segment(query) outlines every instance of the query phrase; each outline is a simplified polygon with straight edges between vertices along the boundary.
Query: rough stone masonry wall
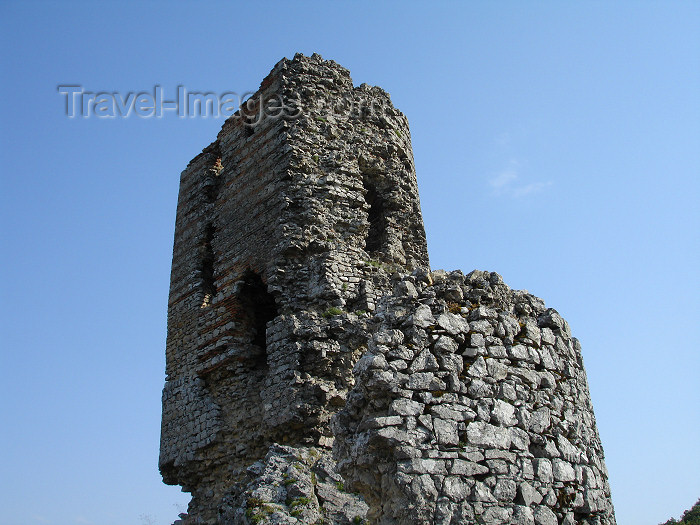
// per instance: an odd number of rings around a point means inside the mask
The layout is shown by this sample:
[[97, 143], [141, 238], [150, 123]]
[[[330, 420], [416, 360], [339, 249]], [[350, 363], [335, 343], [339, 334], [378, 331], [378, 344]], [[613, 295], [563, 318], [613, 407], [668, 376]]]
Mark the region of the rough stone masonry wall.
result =
[[368, 353], [355, 365], [356, 385], [334, 422], [337, 465], [350, 487], [362, 493], [370, 507], [370, 521], [382, 524], [462, 523], [563, 525], [615, 523], [601, 444], [597, 433], [579, 343], [558, 313], [530, 294], [509, 289], [495, 273], [475, 271], [465, 277], [461, 272], [439, 272], [402, 277], [377, 313], [382, 325], [373, 334]]
[[[578, 347], [565, 322], [534, 297], [510, 290], [493, 274], [430, 272], [407, 121], [380, 87], [353, 86], [348, 71], [332, 61], [299, 55], [279, 62], [239, 114], [227, 120], [217, 138], [182, 172], [178, 202], [169, 303], [160, 464], [163, 480], [193, 494], [184, 524], [310, 523], [510, 523], [614, 523], [605, 469]], [[281, 101], [287, 112], [274, 111]]]

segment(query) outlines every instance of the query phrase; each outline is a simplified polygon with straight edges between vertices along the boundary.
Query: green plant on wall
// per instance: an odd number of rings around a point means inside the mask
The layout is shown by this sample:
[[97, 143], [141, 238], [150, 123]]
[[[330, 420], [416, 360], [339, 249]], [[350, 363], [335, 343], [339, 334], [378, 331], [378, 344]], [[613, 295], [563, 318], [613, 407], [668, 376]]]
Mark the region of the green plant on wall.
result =
[[324, 311], [322, 315], [324, 318], [328, 318], [339, 315], [343, 313], [343, 310], [339, 308], [335, 307], [331, 307]]

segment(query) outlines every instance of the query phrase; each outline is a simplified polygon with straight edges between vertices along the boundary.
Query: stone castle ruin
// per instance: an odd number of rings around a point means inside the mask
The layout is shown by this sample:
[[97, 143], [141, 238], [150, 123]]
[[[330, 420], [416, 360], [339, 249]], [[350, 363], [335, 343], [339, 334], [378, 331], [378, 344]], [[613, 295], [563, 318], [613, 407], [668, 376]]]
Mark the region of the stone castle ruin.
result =
[[557, 312], [529, 293], [509, 289], [497, 273], [430, 271], [407, 120], [381, 88], [353, 85], [348, 71], [332, 61], [299, 55], [279, 62], [240, 111], [225, 122], [216, 140], [193, 159], [181, 175], [168, 310], [167, 351], [159, 467], [165, 482], [193, 494], [189, 509], [176, 524], [460, 524], [615, 525], [601, 442], [597, 431], [578, 340]]

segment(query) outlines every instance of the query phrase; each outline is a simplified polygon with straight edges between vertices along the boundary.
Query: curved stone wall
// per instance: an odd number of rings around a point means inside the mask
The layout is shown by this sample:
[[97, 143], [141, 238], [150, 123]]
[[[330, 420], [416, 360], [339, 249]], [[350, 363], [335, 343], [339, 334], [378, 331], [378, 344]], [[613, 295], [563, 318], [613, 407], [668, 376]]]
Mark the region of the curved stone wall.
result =
[[510, 290], [497, 273], [475, 271], [466, 276], [458, 271], [450, 273], [415, 274], [398, 280], [393, 293], [384, 298], [377, 313], [382, 325], [374, 334], [367, 353], [355, 366], [356, 386], [348, 395], [346, 407], [334, 418], [335, 452], [347, 485], [363, 494], [370, 507], [370, 522], [384, 524], [514, 523], [546, 525], [615, 524], [601, 445], [596, 427], [578, 340], [572, 337], [568, 325], [555, 310], [546, 308], [543, 301], [525, 292]]

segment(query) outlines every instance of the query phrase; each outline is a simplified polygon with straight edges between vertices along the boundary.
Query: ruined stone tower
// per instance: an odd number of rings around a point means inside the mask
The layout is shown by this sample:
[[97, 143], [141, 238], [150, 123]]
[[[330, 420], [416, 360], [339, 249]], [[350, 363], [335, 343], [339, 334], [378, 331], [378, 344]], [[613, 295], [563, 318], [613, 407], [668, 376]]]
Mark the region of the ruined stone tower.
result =
[[578, 344], [565, 321], [534, 296], [509, 289], [495, 273], [430, 272], [407, 121], [381, 89], [364, 85], [354, 88], [347, 70], [318, 56], [280, 60], [240, 112], [227, 120], [215, 141], [191, 162], [181, 176], [169, 301], [166, 369], [159, 468], [166, 483], [179, 485], [193, 497], [183, 523], [529, 523], [543, 525], [615, 522], [604, 463]]

